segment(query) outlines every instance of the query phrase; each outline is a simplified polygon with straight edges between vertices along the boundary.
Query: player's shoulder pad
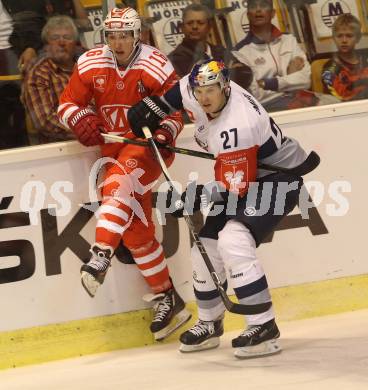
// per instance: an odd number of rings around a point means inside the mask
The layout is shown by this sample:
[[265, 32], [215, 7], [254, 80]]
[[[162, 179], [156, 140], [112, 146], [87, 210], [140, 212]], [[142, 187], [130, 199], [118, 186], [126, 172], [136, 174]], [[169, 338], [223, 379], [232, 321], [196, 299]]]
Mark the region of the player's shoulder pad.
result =
[[182, 97], [183, 97], [190, 98], [188, 99], [194, 98], [189, 82], [189, 75], [185, 75], [179, 80], [179, 84], [180, 90]]
[[263, 114], [264, 110], [262, 106], [256, 99], [253, 95], [252, 95], [246, 90], [234, 82], [230, 80], [231, 94], [232, 94], [236, 95], [235, 100], [239, 101], [243, 100], [245, 103], [248, 110], [248, 115], [251, 114], [255, 114], [256, 116], [260, 116]]
[[167, 58], [167, 56], [158, 49], [155, 47], [145, 44], [142, 43], [141, 46], [141, 52], [139, 56], [139, 57], [144, 58], [148, 57], [154, 53], [158, 53], [161, 55], [162, 55]]
[[115, 63], [112, 52], [106, 44], [104, 46], [92, 49], [89, 50], [81, 55], [78, 60], [77, 65], [79, 74], [82, 74], [92, 69], [97, 68], [106, 67], [110, 67], [115, 68]]
[[166, 55], [156, 48], [145, 44], [141, 44], [141, 50], [138, 57], [134, 63], [133, 68], [143, 70], [162, 84], [171, 76], [175, 69]]

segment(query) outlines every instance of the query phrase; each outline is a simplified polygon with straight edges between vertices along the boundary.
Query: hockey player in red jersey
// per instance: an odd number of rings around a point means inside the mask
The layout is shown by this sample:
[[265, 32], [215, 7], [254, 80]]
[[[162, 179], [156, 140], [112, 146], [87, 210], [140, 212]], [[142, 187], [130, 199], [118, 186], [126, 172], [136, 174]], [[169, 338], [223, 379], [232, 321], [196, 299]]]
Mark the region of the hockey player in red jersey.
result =
[[[185, 109], [194, 123], [194, 136], [199, 145], [213, 154], [216, 160], [214, 167], [215, 181], [205, 186], [205, 192], [199, 185], [194, 193], [192, 184], [181, 197], [181, 203], [174, 199], [172, 203], [181, 207], [171, 214], [179, 218], [186, 212], [198, 210], [201, 198], [206, 197], [205, 204], [214, 203], [199, 234], [201, 245], [192, 247], [193, 284], [198, 308], [198, 322], [180, 336], [180, 352], [191, 352], [218, 347], [223, 330], [224, 304], [201, 255], [204, 247], [224, 288], [227, 284], [226, 270], [235, 293], [240, 304], [263, 304], [271, 301], [267, 280], [260, 262], [257, 257], [256, 249], [276, 227], [283, 217], [293, 210], [298, 201], [303, 179], [292, 172], [291, 168], [304, 167], [305, 174], [315, 168], [309, 164], [305, 153], [296, 140], [283, 136], [280, 129], [254, 97], [235, 83], [229, 80], [229, 73], [223, 63], [211, 59], [194, 66], [190, 74], [181, 79], [173, 88], [160, 97], [154, 96], [147, 97], [128, 111], [128, 118], [135, 134], [140, 135], [143, 125], [154, 129], [162, 118], [158, 113], [169, 113], [175, 109]], [[263, 312], [246, 316], [247, 327], [232, 343], [236, 358], [248, 358], [274, 354], [282, 351], [278, 341], [280, 333], [275, 321], [273, 306]], [[258, 161], [287, 169], [274, 172], [257, 170]]]
[[[106, 43], [103, 47], [90, 50], [81, 56], [69, 83], [61, 96], [58, 114], [61, 122], [74, 131], [79, 141], [86, 146], [101, 145], [102, 156], [114, 158], [116, 163], [111, 163], [107, 166], [102, 193], [102, 204], [97, 212], [96, 241], [91, 248], [92, 258], [81, 269], [82, 285], [90, 296], [94, 296], [97, 289], [103, 282], [115, 250], [121, 240], [130, 251], [134, 260], [152, 291], [151, 300], [155, 302], [153, 320], [150, 328], [157, 340], [162, 339], [190, 318], [190, 314], [185, 308], [185, 304], [174, 288], [169, 273], [162, 247], [156, 239], [154, 225], [151, 218], [152, 206], [151, 184], [158, 178], [161, 172], [159, 166], [154, 160], [148, 148], [129, 144], [113, 143], [105, 144], [101, 132], [107, 132], [129, 138], [135, 138], [126, 119], [128, 108], [150, 94], [161, 95], [169, 89], [176, 82], [176, 75], [172, 65], [159, 50], [140, 42], [141, 21], [136, 11], [130, 7], [121, 9], [115, 8], [109, 12], [104, 22], [104, 31]], [[167, 145], [173, 142], [183, 127], [181, 113], [175, 113], [162, 120], [155, 134], [156, 141]], [[174, 157], [170, 154], [166, 156], [166, 163], [171, 164]]]

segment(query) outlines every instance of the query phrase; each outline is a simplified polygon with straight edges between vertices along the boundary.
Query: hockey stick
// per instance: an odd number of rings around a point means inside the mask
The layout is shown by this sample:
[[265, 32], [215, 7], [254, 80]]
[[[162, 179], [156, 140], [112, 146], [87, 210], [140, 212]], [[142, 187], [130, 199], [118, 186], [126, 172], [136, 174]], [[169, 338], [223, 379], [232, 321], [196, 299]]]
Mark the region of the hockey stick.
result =
[[[205, 249], [198, 234], [195, 232], [193, 220], [193, 216], [184, 213], [183, 216], [187, 224], [190, 233], [194, 242], [197, 246], [202, 257], [208, 269], [214, 283], [227, 310], [233, 313], [245, 315], [249, 315], [262, 313], [268, 310], [271, 306], [272, 302], [250, 305], [241, 304], [232, 302], [226, 293]], [[152, 151], [157, 161], [160, 165], [162, 171], [167, 181], [175, 194], [180, 200], [180, 196], [173, 184], [173, 183], [165, 163], [148, 127], [144, 127], [142, 129]]]
[[273, 171], [285, 173], [290, 174], [297, 176], [303, 176], [312, 171], [319, 165], [320, 161], [320, 157], [315, 151], [311, 151], [305, 160], [299, 165], [295, 167], [291, 168], [285, 168], [264, 163], [258, 163], [258, 168]]
[[[258, 163], [258, 168], [267, 170], [275, 172], [279, 172], [296, 175], [297, 176], [302, 176], [312, 171], [318, 166], [320, 162], [320, 158], [316, 152], [312, 151], [308, 156], [306, 160], [301, 164], [295, 167], [291, 168], [285, 168], [264, 163]], [[159, 147], [168, 150], [175, 153], [183, 154], [201, 158], [215, 160], [214, 155], [209, 153], [183, 148], [175, 147], [168, 145], [164, 145]], [[143, 140], [131, 139], [115, 135], [108, 134], [102, 133], [102, 135], [106, 140], [124, 143], [137, 145], [146, 147], [150, 146], [148, 142]]]
[[[169, 145], [163, 145], [158, 148], [166, 149], [170, 151], [175, 153], [184, 154], [196, 157], [214, 160], [213, 154], [182, 148], [176, 147]], [[106, 133], [100, 133], [106, 140], [113, 141], [123, 143], [138, 145], [142, 146], [149, 147], [149, 143], [146, 141], [134, 139], [131, 139], [119, 136]]]

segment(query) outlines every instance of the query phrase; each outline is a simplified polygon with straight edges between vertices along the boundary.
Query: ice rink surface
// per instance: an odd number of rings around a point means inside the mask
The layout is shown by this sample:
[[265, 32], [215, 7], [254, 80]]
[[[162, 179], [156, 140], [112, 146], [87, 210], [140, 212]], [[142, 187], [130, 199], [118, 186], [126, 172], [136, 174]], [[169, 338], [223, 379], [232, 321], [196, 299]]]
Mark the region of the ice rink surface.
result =
[[307, 390], [368, 390], [368, 310], [364, 310], [336, 315], [297, 321], [279, 323], [283, 353], [271, 357], [248, 360], [238, 360], [232, 355], [231, 340], [241, 332], [226, 333], [222, 338], [221, 346], [213, 350], [187, 354], [178, 353], [178, 343], [93, 355], [39, 365], [0, 371], [0, 390], [116, 390], [146, 390], [177, 390], [181, 389], [200, 390]]

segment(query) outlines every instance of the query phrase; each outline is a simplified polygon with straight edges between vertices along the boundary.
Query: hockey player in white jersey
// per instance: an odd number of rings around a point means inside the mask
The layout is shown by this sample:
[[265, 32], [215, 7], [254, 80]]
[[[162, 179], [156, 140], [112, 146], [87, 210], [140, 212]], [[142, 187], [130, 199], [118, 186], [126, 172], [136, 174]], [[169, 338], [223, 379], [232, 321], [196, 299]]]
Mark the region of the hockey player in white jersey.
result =
[[[225, 269], [229, 271], [231, 284], [240, 304], [257, 304], [271, 301], [266, 277], [255, 250], [269, 234], [273, 232], [279, 221], [296, 206], [303, 181], [301, 177], [281, 172], [258, 172], [257, 161], [288, 168], [299, 166], [306, 160], [306, 154], [295, 140], [283, 136], [279, 128], [253, 96], [229, 79], [228, 72], [223, 63], [209, 60], [195, 66], [190, 73], [160, 98], [156, 96], [147, 97], [130, 109], [127, 117], [136, 136], [142, 136], [141, 127], [147, 125], [154, 132], [158, 122], [166, 115], [174, 110], [185, 109], [195, 124], [195, 138], [200, 145], [216, 157], [214, 173], [217, 191], [196, 191], [203, 194], [212, 192], [213, 210], [220, 205], [224, 206], [220, 213], [210, 213], [199, 234], [202, 242], [224, 286], [227, 282]], [[198, 322], [180, 336], [180, 352], [191, 352], [217, 347], [223, 331], [224, 305], [199, 252], [195, 245], [191, 253], [193, 269], [193, 283], [198, 309]], [[281, 349], [278, 340], [280, 333], [275, 321], [273, 306], [261, 314], [246, 316], [247, 328], [236, 338], [231, 341], [237, 358], [248, 358], [279, 353]], [[189, 209], [185, 206], [172, 214], [178, 218]], [[182, 201], [189, 199], [184, 192]], [[263, 207], [263, 203], [268, 203], [268, 208]]]

